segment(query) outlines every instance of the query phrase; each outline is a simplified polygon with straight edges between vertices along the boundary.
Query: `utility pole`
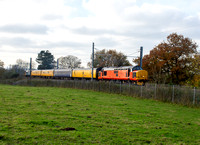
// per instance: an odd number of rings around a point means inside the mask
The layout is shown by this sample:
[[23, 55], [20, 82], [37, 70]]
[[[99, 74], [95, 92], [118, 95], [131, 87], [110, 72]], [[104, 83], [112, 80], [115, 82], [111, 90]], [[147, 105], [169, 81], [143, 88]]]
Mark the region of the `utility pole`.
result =
[[143, 47], [141, 45], [140, 50], [140, 66], [142, 69], [142, 64], [143, 52]]
[[32, 58], [30, 58], [30, 79], [31, 81], [31, 77], [32, 67]]
[[92, 76], [91, 81], [93, 81], [93, 76], [94, 64], [94, 43], [93, 41], [92, 48]]
[[57, 69], [59, 69], [59, 59], [57, 59]]

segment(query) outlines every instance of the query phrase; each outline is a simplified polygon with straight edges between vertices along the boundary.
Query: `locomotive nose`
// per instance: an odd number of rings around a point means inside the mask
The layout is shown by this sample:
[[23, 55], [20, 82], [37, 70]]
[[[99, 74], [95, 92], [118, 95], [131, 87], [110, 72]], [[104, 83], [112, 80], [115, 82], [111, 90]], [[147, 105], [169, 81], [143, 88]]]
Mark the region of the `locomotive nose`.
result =
[[138, 71], [138, 78], [141, 79], [147, 79], [147, 71], [143, 70], [139, 70], [141, 71]]

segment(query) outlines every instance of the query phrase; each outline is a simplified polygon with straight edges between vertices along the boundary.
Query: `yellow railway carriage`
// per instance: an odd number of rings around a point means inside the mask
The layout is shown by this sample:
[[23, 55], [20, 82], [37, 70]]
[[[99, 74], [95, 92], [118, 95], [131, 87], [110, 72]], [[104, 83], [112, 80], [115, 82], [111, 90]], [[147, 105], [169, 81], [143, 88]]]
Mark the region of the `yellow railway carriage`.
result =
[[43, 71], [39, 70], [32, 70], [31, 72], [31, 76], [36, 77], [41, 76], [41, 72]]
[[[72, 73], [72, 77], [75, 78], [83, 78], [88, 79], [92, 78], [92, 69], [90, 68], [88, 69], [73, 69]], [[96, 73], [97, 69], [95, 67], [93, 70], [93, 78], [96, 79], [97, 78], [97, 74]]]
[[54, 70], [42, 70], [41, 72], [41, 76], [44, 77], [53, 77], [54, 75]]

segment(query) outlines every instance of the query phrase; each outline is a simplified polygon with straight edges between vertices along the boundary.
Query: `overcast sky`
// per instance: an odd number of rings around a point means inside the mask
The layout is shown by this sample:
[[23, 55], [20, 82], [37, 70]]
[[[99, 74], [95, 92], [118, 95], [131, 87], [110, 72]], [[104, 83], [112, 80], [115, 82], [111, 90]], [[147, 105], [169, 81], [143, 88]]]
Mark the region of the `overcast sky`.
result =
[[[96, 50], [107, 49], [114, 49], [125, 54], [125, 55], [130, 56], [139, 56], [139, 50], [140, 46], [144, 46], [144, 54], [148, 54], [154, 47], [164, 40], [171, 33], [176, 32], [190, 38], [200, 46], [200, 0], [0, 0], [0, 59], [4, 62], [6, 67], [10, 64], [15, 64], [16, 60], [20, 58], [28, 62], [31, 56], [34, 61], [41, 50], [48, 50], [53, 54], [56, 59], [62, 56], [72, 55], [76, 56], [82, 60], [82, 65], [86, 67], [87, 62], [90, 61], [90, 57], [92, 50], [92, 42], [94, 42]], [[133, 59], [129, 57], [129, 61]]]

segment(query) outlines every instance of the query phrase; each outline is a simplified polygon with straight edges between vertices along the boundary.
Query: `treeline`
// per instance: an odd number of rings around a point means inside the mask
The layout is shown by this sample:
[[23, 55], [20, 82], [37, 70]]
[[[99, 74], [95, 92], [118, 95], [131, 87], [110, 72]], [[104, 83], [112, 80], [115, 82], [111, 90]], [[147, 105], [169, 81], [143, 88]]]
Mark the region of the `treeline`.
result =
[[[46, 51], [42, 50], [38, 55], [36, 59], [36, 61], [39, 65], [37, 67], [35, 61], [32, 61], [32, 65], [31, 66], [32, 70], [37, 69], [41, 70], [42, 69], [53, 69], [57, 68], [57, 64], [58, 64], [60, 69], [71, 68], [79, 68], [81, 63], [81, 60], [74, 56], [70, 55], [63, 57], [61, 57], [58, 59], [59, 63], [56, 62], [54, 57], [47, 49]], [[6, 68], [4, 68], [4, 62], [0, 60], [0, 79], [9, 79], [25, 77], [24, 76], [26, 70], [30, 70], [30, 62], [25, 61], [21, 59], [17, 59], [16, 62], [16, 64], [12, 65], [10, 65]]]
[[[37, 56], [36, 60], [35, 61], [39, 64], [36, 68], [36, 64], [33, 60], [32, 63], [32, 69], [36, 69], [40, 70], [45, 69], [55, 69], [57, 68], [62, 69], [66, 69], [81, 68], [81, 61], [82, 60], [77, 57], [72, 55], [68, 55], [63, 57], [58, 58], [56, 62], [54, 57], [49, 50], [42, 50]], [[96, 51], [95, 54], [94, 63], [94, 67], [105, 67], [118, 66], [116, 67], [123, 66], [127, 66], [131, 65], [126, 56], [122, 53], [115, 50], [108, 50], [102, 49], [104, 50]], [[21, 59], [17, 59], [16, 64], [12, 65], [5, 69], [4, 66], [4, 62], [0, 60], [0, 78], [3, 79], [10, 79], [14, 78], [23, 77], [25, 72], [25, 71], [30, 69], [30, 62], [25, 61]], [[91, 67], [91, 63], [93, 61], [88, 62], [88, 67]]]
[[6, 69], [4, 67], [4, 62], [0, 60], [0, 79], [8, 79], [19, 78], [24, 76], [25, 69], [29, 67], [27, 66], [30, 65], [26, 62], [20, 59], [18, 59], [17, 58], [16, 63], [17, 64], [11, 65]]
[[[147, 70], [149, 75], [149, 81], [161, 84], [171, 84], [188, 85], [192, 85], [198, 87], [200, 87], [200, 54], [198, 54], [197, 49], [198, 45], [191, 39], [175, 33], [171, 33], [167, 38], [167, 41], [164, 41], [159, 44], [152, 49], [149, 54], [144, 56], [143, 59], [143, 63], [142, 65], [143, 69]], [[133, 61], [138, 64], [139, 64], [139, 58], [138, 58]]]

